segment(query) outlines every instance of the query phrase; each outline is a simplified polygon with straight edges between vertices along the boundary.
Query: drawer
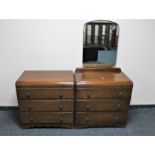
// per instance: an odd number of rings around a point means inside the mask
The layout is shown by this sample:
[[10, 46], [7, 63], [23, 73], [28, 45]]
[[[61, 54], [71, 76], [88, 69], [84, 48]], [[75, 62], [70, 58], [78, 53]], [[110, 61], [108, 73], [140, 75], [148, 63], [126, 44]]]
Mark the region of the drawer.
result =
[[120, 112], [80, 112], [76, 113], [76, 122], [77, 126], [81, 124], [86, 125], [84, 124], [89, 125], [98, 125], [100, 126], [105, 125], [109, 125], [118, 124], [116, 123], [120, 124], [125, 123], [127, 119], [128, 113], [127, 111], [124, 111]]
[[74, 107], [74, 105], [73, 100], [21, 100], [17, 101], [19, 102], [19, 107], [20, 111], [41, 111], [39, 112], [44, 111], [49, 111], [62, 112], [60, 111], [72, 112]]
[[64, 88], [60, 89], [56, 88], [17, 88], [17, 95], [18, 99], [64, 99], [62, 98], [67, 99], [73, 99], [73, 88]]
[[77, 99], [95, 99], [110, 98], [130, 98], [131, 96], [132, 89], [128, 88], [130, 89], [125, 88], [127, 89], [123, 88], [96, 88], [92, 89], [91, 87], [91, 89], [85, 88], [77, 88]]
[[76, 111], [82, 112], [91, 111], [106, 111], [121, 110], [128, 110], [130, 102], [130, 99], [126, 99], [122, 98], [124, 99], [101, 99], [95, 100], [97, 99], [83, 100], [77, 100], [76, 105]]
[[20, 112], [20, 115], [21, 123], [36, 124], [36, 123], [40, 124], [44, 123], [42, 124], [51, 124], [49, 123], [58, 124], [69, 124], [73, 123], [73, 113], [69, 112], [68, 113], [63, 112], [59, 113], [61, 112]]

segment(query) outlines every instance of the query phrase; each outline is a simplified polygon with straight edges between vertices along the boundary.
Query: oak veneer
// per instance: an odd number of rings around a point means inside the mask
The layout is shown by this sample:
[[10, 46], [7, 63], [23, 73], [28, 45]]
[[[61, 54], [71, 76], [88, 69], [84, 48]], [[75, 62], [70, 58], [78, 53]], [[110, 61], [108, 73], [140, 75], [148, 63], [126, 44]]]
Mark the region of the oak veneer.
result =
[[127, 121], [128, 115], [129, 106], [131, 97], [133, 84], [131, 80], [122, 72], [120, 68], [110, 68], [112, 69], [107, 68], [103, 69], [104, 68], [77, 68], [75, 74], [74, 74], [76, 86], [76, 102], [75, 119], [76, 127], [79, 128], [86, 127], [109, 126], [124, 127]]

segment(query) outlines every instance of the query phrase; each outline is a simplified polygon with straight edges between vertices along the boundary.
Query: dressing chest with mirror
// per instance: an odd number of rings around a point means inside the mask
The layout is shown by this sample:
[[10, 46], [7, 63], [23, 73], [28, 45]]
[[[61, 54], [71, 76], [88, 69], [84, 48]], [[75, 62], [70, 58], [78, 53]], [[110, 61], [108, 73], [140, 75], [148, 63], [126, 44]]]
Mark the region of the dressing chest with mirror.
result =
[[67, 128], [100, 127], [108, 126], [121, 127], [125, 127], [128, 119], [128, 114], [133, 84], [131, 80], [118, 68], [114, 67], [116, 63], [119, 29], [118, 24], [108, 21], [99, 20], [86, 23], [84, 26], [83, 43], [83, 67], [75, 69], [74, 75], [72, 71], [25, 71], [16, 82], [16, 89], [19, 108], [21, 125], [25, 128], [34, 127], [63, 127]]
[[117, 53], [118, 42], [119, 32], [119, 28], [118, 24], [110, 21], [105, 21], [100, 20], [96, 21], [89, 22], [84, 25], [83, 54], [83, 68], [77, 68], [74, 74], [75, 78], [76, 88], [76, 95], [75, 118], [75, 123], [77, 128], [87, 127], [94, 126], [92, 127], [101, 126], [107, 126], [124, 127], [127, 121], [130, 101], [131, 97], [133, 84], [131, 80], [122, 72], [120, 68], [115, 68]]

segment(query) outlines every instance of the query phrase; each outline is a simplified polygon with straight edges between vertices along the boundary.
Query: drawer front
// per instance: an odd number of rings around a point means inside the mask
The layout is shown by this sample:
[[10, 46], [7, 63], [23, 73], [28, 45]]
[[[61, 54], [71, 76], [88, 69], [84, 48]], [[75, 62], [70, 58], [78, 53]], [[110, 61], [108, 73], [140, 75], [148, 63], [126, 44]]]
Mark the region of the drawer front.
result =
[[128, 112], [126, 111], [122, 111], [124, 112], [80, 112], [76, 113], [76, 124], [78, 125], [82, 124], [93, 125], [106, 125], [110, 124], [110, 125], [119, 123], [117, 124], [125, 123], [127, 119]]
[[19, 107], [20, 111], [41, 111], [39, 112], [44, 111], [50, 111], [60, 112], [62, 111], [71, 112], [73, 111], [74, 103], [73, 105], [73, 100], [19, 100]]
[[18, 99], [64, 99], [62, 98], [67, 99], [73, 99], [73, 88], [66, 88], [60, 89], [56, 88], [58, 89], [50, 88], [17, 88], [17, 95]]
[[76, 103], [76, 111], [82, 112], [83, 110], [83, 112], [86, 111], [84, 112], [89, 111], [108, 111], [112, 110], [110, 111], [115, 110], [128, 110], [130, 102], [130, 99], [101, 99], [95, 100], [91, 99], [93, 100], [78, 100]]
[[35, 123], [42, 124], [42, 123], [45, 124], [51, 123], [56, 124], [72, 124], [73, 122], [73, 113], [69, 112], [71, 113], [67, 112], [69, 113], [50, 112], [21, 112], [20, 115], [21, 123], [25, 123], [32, 124], [30, 123], [34, 124], [32, 123], [37, 124]]
[[95, 99], [110, 98], [130, 98], [131, 96], [132, 89], [128, 89], [114, 88], [116, 89], [112, 88], [111, 89], [109, 88], [95, 88], [93, 89], [77, 88], [77, 99]]

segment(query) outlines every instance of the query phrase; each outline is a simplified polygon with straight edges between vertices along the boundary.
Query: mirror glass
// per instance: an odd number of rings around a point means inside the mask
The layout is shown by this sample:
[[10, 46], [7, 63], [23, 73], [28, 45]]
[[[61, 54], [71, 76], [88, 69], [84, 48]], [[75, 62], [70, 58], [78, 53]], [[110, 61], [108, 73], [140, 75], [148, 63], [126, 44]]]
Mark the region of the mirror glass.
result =
[[109, 21], [101, 20], [95, 20], [97, 21], [92, 21], [87, 23], [84, 25], [83, 38], [83, 65], [88, 67], [91, 66], [114, 66], [116, 63], [117, 51], [119, 32], [119, 27], [117, 23]]

